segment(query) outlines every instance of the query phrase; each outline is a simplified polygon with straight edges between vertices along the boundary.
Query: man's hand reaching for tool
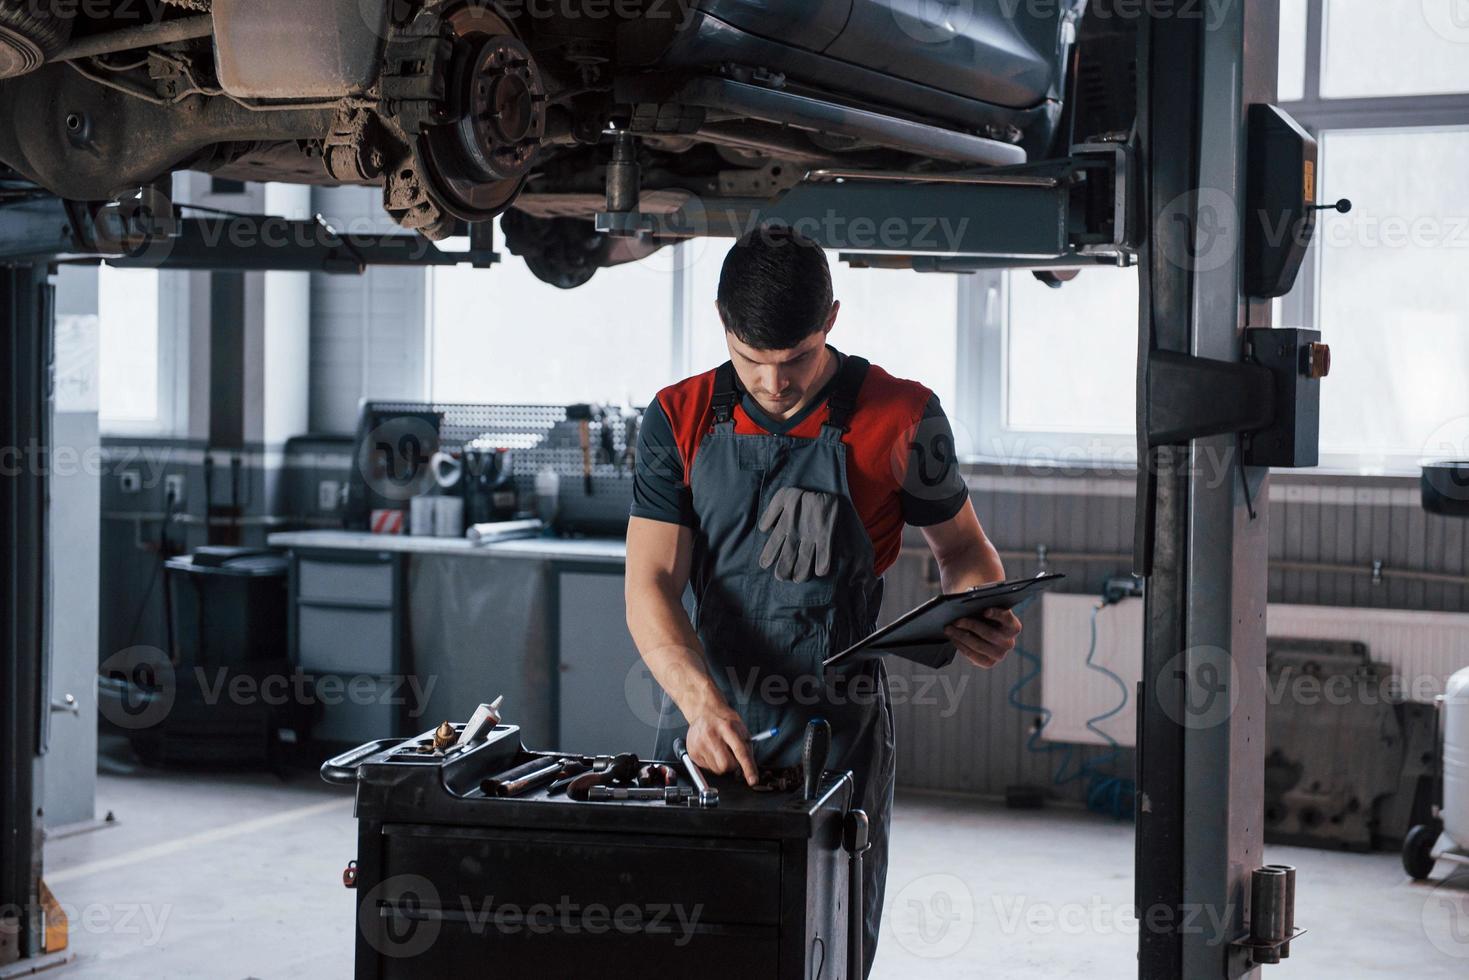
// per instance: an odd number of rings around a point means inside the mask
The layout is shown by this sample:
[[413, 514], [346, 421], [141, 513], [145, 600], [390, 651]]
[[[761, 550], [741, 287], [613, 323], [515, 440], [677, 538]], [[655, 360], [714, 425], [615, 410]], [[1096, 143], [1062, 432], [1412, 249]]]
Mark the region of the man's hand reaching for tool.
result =
[[977, 666], [986, 669], [994, 667], [1014, 648], [1021, 627], [1020, 620], [1011, 610], [993, 608], [985, 610], [979, 617], [968, 617], [958, 620], [945, 629], [946, 634], [954, 643], [957, 651]]
[[721, 774], [737, 771], [741, 772], [750, 786], [758, 785], [759, 775], [750, 747], [749, 733], [743, 721], [735, 711], [726, 705], [713, 707], [691, 718], [685, 741], [689, 755], [700, 768], [710, 773]]

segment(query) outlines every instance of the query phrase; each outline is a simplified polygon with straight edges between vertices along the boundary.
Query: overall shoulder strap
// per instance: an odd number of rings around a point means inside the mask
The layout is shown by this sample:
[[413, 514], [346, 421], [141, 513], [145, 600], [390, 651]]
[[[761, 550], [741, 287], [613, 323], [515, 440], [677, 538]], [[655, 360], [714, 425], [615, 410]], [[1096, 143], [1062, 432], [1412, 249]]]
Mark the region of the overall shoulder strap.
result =
[[847, 355], [836, 377], [834, 387], [828, 400], [829, 414], [826, 424], [845, 432], [849, 430], [858, 395], [870, 365], [866, 359], [853, 355]]
[[730, 361], [725, 361], [715, 372], [711, 406], [715, 425], [725, 424], [731, 421], [734, 408], [740, 397], [737, 377]]

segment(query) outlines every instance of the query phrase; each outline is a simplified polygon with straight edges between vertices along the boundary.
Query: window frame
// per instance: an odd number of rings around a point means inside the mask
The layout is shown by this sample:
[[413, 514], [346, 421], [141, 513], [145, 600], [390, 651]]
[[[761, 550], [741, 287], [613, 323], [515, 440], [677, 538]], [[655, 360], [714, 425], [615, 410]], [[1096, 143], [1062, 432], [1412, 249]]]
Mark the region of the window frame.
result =
[[[1304, 98], [1280, 104], [1311, 136], [1324, 144], [1327, 133], [1334, 131], [1396, 131], [1408, 129], [1469, 128], [1469, 92], [1455, 94], [1330, 98], [1321, 96], [1321, 83], [1325, 65], [1324, 37], [1327, 0], [1307, 0]], [[1294, 290], [1281, 300], [1276, 325], [1298, 326], [1320, 330], [1318, 303], [1324, 257], [1317, 238], [1313, 238]], [[1383, 465], [1367, 465], [1359, 453], [1322, 453], [1316, 472], [1329, 474], [1418, 476], [1422, 459], [1416, 454], [1389, 455]], [[1322, 187], [1331, 161], [1323, 155], [1319, 165], [1318, 185]]]
[[[190, 323], [191, 319], [191, 276], [187, 271], [159, 269], [157, 281], [157, 314], [156, 413], [151, 419], [111, 417], [107, 415], [99, 391], [98, 412], [99, 435], [118, 437], [168, 437], [186, 434], [187, 416], [186, 395], [188, 388]], [[102, 311], [98, 305], [99, 329]]]
[[[981, 450], [965, 459], [969, 462], [1015, 464], [1055, 462], [1055, 456], [1085, 439], [1105, 446], [1106, 458], [1076, 459], [1096, 469], [1136, 468], [1135, 440], [1102, 433], [1042, 433], [1008, 429], [1004, 416], [1007, 376], [1003, 341], [1008, 304], [1004, 295], [1005, 271], [990, 271], [970, 275], [967, 304], [961, 297], [960, 408], [978, 435]], [[1321, 142], [1329, 131], [1391, 130], [1469, 127], [1469, 92], [1443, 95], [1323, 98], [1325, 0], [1306, 0], [1304, 93], [1302, 99], [1278, 103], [1308, 132]], [[1320, 330], [1318, 297], [1324, 259], [1318, 238], [1312, 240], [1294, 290], [1276, 302], [1272, 324]], [[1351, 475], [1418, 475], [1421, 460], [1414, 454], [1389, 456], [1384, 464], [1367, 463], [1359, 453], [1323, 453], [1314, 473]], [[1005, 455], [982, 451], [985, 446], [1024, 439], [1040, 452], [1021, 455]], [[1323, 180], [1330, 161], [1322, 157], [1318, 180]], [[990, 305], [986, 293], [997, 288], [998, 301]], [[1105, 274], [1106, 270], [1083, 270], [1088, 274]]]
[[[1021, 429], [1010, 427], [1006, 418], [1009, 384], [1007, 340], [1009, 308], [1008, 274], [1027, 274], [1025, 270], [985, 270], [968, 276], [960, 294], [960, 412], [975, 434], [977, 444], [961, 458], [967, 463], [1024, 465], [1028, 468], [1045, 467], [1063, 470], [1130, 469], [1136, 466], [1136, 440], [1131, 434]], [[1018, 442], [1025, 444], [1027, 452], [994, 451], [995, 445], [1006, 446]], [[1108, 267], [1084, 270], [1084, 274], [1105, 275], [1119, 271]]]

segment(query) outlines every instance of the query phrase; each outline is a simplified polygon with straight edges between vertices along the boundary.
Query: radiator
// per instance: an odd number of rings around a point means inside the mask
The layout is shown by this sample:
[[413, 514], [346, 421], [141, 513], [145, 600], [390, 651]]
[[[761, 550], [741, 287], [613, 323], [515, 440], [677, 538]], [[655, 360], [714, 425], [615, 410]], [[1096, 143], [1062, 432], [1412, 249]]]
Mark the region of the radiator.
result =
[[[1469, 614], [1353, 607], [1271, 604], [1266, 612], [1268, 636], [1350, 640], [1366, 643], [1371, 659], [1391, 665], [1397, 676], [1402, 694], [1411, 700], [1428, 701], [1443, 691], [1449, 675], [1469, 665]], [[1041, 705], [1052, 713], [1043, 735], [1047, 741], [1102, 745], [1107, 741], [1087, 727], [1087, 720], [1109, 712], [1123, 700], [1116, 682], [1085, 664], [1090, 638], [1089, 622], [1096, 596], [1046, 593], [1041, 600]], [[1135, 688], [1142, 668], [1143, 600], [1127, 599], [1098, 613], [1095, 664], [1107, 667], [1127, 684], [1126, 706], [1120, 712], [1095, 726], [1124, 746], [1135, 745]], [[1023, 690], [1018, 699], [1028, 701]]]
[[1141, 670], [1143, 639], [1143, 599], [1130, 598], [1099, 610], [1096, 620], [1096, 648], [1091, 661], [1115, 673], [1126, 685], [1125, 693], [1106, 673], [1087, 667], [1091, 616], [1099, 601], [1095, 595], [1048, 593], [1041, 598], [1041, 705], [1052, 713], [1042, 735], [1047, 741], [1086, 744], [1108, 744], [1105, 739], [1087, 727], [1088, 720], [1107, 713], [1125, 701], [1122, 711], [1094, 726], [1125, 747], [1135, 745], [1135, 689]]

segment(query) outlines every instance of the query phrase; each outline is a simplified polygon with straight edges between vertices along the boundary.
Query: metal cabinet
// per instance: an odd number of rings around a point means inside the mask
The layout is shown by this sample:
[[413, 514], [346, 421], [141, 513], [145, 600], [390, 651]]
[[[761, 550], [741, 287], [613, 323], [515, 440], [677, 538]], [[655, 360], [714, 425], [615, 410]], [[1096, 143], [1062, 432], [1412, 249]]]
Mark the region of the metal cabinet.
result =
[[318, 708], [311, 735], [321, 741], [360, 742], [388, 736], [410, 734], [404, 723], [400, 687], [411, 670], [405, 636], [403, 555], [388, 551], [297, 549], [292, 552], [290, 575], [292, 597], [290, 624], [292, 663], [314, 681], [312, 689]]
[[634, 752], [645, 758], [653, 756], [662, 691], [641, 659], [626, 626], [624, 576], [620, 567], [597, 569], [564, 568], [557, 573], [558, 731], [556, 751], [587, 753]]

